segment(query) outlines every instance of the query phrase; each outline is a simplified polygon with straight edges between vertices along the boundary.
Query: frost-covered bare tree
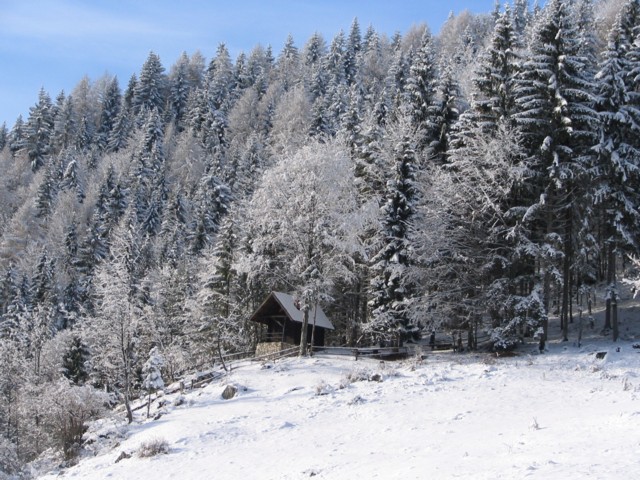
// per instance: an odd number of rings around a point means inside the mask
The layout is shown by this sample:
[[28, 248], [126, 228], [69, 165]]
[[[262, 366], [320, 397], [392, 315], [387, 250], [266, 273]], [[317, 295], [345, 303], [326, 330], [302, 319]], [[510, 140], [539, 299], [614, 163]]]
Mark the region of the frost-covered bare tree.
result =
[[[309, 309], [330, 299], [337, 280], [347, 281], [353, 276], [351, 255], [359, 248], [357, 233], [366, 219], [360, 215], [350, 158], [345, 147], [334, 139], [323, 142], [315, 141], [290, 154], [282, 156], [275, 166], [266, 172], [248, 207], [246, 228], [249, 236], [251, 253], [237, 266], [267, 290], [282, 289], [296, 292], [300, 298], [307, 322]], [[306, 354], [306, 322], [302, 329], [301, 354]]]

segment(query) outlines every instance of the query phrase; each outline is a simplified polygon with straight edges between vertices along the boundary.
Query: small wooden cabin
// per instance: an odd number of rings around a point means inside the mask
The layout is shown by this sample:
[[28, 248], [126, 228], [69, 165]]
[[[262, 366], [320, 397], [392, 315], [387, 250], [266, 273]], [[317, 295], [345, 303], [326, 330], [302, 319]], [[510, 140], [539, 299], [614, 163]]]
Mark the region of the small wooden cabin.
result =
[[[302, 330], [303, 314], [296, 299], [291, 295], [280, 292], [272, 292], [249, 319], [262, 325], [262, 329], [256, 355], [260, 355], [286, 349], [300, 344]], [[307, 342], [311, 343], [312, 332], [315, 324], [315, 332], [313, 336], [313, 346], [324, 346], [326, 330], [334, 330], [334, 327], [321, 308], [319, 306], [311, 309], [309, 313], [307, 333]]]

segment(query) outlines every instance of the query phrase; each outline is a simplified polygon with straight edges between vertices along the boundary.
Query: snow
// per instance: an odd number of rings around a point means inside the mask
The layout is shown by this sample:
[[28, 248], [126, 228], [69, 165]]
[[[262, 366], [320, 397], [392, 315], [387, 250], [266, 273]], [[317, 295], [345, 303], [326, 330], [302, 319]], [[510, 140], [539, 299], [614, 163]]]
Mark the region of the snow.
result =
[[[96, 422], [84, 437], [94, 440], [77, 466], [53, 472], [43, 478], [138, 479], [256, 479], [453, 478], [494, 479], [535, 478], [635, 478], [640, 472], [640, 349], [633, 348], [634, 339], [612, 344], [609, 339], [595, 340], [578, 347], [571, 343], [550, 343], [548, 352], [537, 356], [534, 343], [523, 348], [516, 357], [498, 358], [490, 354], [425, 353], [425, 359], [413, 358], [401, 362], [345, 357], [290, 358], [267, 364], [239, 362], [227, 377], [199, 389], [165, 395], [161, 418], [146, 420], [146, 410], [138, 410], [135, 423], [127, 428], [118, 417]], [[166, 440], [170, 453], [142, 459], [135, 454], [142, 444], [154, 440]], [[220, 395], [228, 383], [238, 387], [237, 396], [225, 401]], [[133, 455], [116, 463], [122, 451]], [[152, 416], [158, 412], [158, 404], [152, 405]], [[595, 353], [607, 351], [601, 360]]]
[[[304, 313], [297, 307], [295, 298], [291, 295], [280, 292], [273, 292], [273, 294], [279, 303], [287, 312], [292, 320], [299, 323], [303, 323]], [[311, 307], [309, 314], [309, 323], [311, 324], [315, 323], [317, 326], [328, 329], [333, 330], [334, 326], [327, 317], [321, 307], [316, 305]]]

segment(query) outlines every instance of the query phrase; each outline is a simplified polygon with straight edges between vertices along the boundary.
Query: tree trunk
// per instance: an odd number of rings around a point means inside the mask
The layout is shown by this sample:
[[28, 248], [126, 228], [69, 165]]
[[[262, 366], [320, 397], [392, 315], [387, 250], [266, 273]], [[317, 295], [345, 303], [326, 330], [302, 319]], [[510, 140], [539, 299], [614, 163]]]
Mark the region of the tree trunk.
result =
[[217, 346], [218, 356], [225, 371], [226, 372], [230, 371], [228, 370], [222, 354], [221, 343], [220, 335], [218, 335], [217, 344]]
[[612, 338], [614, 342], [617, 342], [619, 335], [618, 317], [617, 304], [617, 293], [614, 288], [611, 302], [612, 312]]
[[544, 269], [543, 274], [543, 304], [545, 312], [545, 319], [543, 322], [543, 334], [541, 340], [542, 345], [546, 344], [548, 337], [549, 322], [548, 317], [549, 317], [551, 289], [550, 287], [551, 283], [551, 276], [545, 261], [544, 260], [542, 267]]
[[605, 307], [605, 322], [604, 329], [609, 331], [612, 327], [611, 320], [611, 298], [613, 293], [612, 290], [615, 280], [615, 249], [612, 242], [608, 242], [607, 245], [608, 250], [607, 255], [608, 260], [607, 263], [607, 279], [606, 277], [608, 291], [607, 293]]
[[310, 353], [313, 354], [313, 350], [315, 338], [316, 322], [316, 318], [318, 306], [316, 302], [314, 309], [314, 313], [312, 325], [311, 339], [310, 344]]
[[303, 318], [301, 334], [300, 343], [300, 347], [299, 356], [307, 356], [307, 333], [309, 318], [309, 308], [306, 304], [303, 309]]
[[133, 422], [133, 415], [130, 403], [130, 371], [131, 365], [129, 361], [129, 354], [131, 347], [131, 343], [127, 341], [122, 322], [120, 323], [120, 346], [123, 363], [124, 391], [124, 401], [127, 414], [127, 419], [129, 424]]
[[126, 383], [124, 393], [124, 404], [125, 404], [127, 420], [130, 425], [133, 421], [133, 414], [130, 402], [129, 379], [128, 371], [125, 375], [125, 381]]
[[569, 306], [571, 299], [570, 293], [571, 283], [571, 273], [572, 249], [572, 219], [571, 208], [568, 206], [565, 218], [564, 258], [563, 261], [563, 284], [561, 304], [561, 317], [563, 336], [563, 341], [568, 341]]

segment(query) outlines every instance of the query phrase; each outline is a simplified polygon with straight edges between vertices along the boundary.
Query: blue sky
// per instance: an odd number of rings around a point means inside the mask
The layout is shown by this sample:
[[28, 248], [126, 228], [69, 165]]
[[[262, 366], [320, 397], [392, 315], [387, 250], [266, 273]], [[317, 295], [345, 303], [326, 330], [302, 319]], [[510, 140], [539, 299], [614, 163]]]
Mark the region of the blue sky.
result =
[[340, 29], [348, 31], [354, 18], [358, 18], [362, 31], [372, 24], [378, 32], [391, 36], [395, 32], [405, 33], [412, 25], [425, 23], [436, 33], [451, 11], [458, 13], [466, 9], [478, 13], [491, 11], [495, 0], [324, 0], [320, 1], [268, 0], [141, 0], [133, 1], [111, 0], [2, 0], [0, 8], [0, 123], [5, 122], [10, 129], [20, 113], [26, 121], [30, 107], [35, 103], [41, 86], [55, 99], [60, 90], [70, 93], [85, 74], [93, 81], [106, 73], [117, 76], [123, 89], [132, 74], [138, 72], [150, 51], [158, 53], [167, 71], [183, 51], [190, 54], [198, 50], [209, 60], [214, 55], [218, 44], [224, 41], [234, 59], [241, 51], [249, 53], [256, 44], [271, 45], [277, 55], [288, 35], [292, 34], [297, 47], [302, 48], [310, 36], [317, 31], [329, 42]]

